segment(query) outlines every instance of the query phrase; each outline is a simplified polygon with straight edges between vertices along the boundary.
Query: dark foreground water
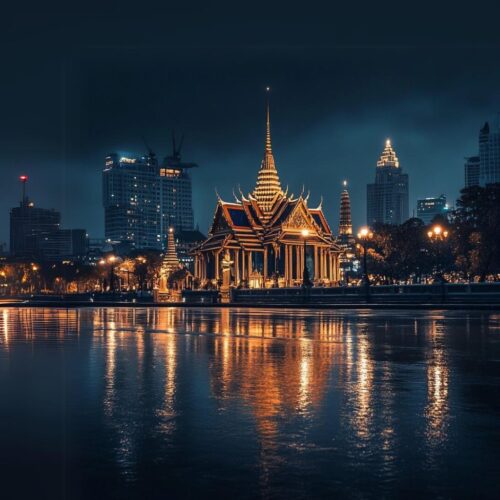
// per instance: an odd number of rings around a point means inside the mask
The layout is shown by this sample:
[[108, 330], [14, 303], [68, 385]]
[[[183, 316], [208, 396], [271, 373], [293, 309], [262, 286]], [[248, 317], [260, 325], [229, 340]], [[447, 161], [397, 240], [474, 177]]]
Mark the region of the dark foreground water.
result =
[[0, 309], [0, 498], [200, 498], [271, 497], [275, 498], [336, 497], [376, 498], [387, 497], [498, 497], [500, 465], [500, 315], [480, 312], [258, 310], [254, 309], [73, 309]]

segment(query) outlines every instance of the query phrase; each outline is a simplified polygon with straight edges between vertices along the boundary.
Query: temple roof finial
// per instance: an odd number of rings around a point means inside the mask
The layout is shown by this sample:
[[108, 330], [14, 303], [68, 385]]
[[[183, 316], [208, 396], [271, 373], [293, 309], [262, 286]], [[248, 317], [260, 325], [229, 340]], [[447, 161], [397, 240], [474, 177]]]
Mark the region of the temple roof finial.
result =
[[270, 124], [269, 97], [270, 88], [266, 87], [266, 136], [264, 156], [258, 175], [256, 185], [252, 195], [257, 202], [264, 215], [265, 218], [270, 217], [271, 210], [278, 198], [283, 197], [283, 193], [281, 186], [272, 151], [271, 143]]
[[270, 87], [266, 87], [266, 134], [265, 151], [271, 153], [272, 151], [271, 139], [270, 122]]

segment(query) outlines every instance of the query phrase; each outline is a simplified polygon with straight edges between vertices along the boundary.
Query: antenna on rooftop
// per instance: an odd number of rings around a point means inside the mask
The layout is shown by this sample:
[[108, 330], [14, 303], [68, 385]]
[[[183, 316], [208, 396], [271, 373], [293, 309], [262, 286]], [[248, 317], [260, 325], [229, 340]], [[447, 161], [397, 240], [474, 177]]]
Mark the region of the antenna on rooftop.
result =
[[26, 198], [26, 193], [25, 195], [26, 188], [26, 184], [28, 180], [28, 176], [24, 174], [19, 177], [22, 187], [22, 193], [21, 204], [24, 205]]

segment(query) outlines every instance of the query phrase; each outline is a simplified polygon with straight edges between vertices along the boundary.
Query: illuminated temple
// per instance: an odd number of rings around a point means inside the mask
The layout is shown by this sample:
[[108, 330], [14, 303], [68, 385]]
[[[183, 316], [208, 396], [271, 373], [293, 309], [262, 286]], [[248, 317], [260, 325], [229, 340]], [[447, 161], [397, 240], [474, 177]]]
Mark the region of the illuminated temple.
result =
[[217, 286], [222, 283], [224, 272], [229, 272], [231, 286], [255, 288], [301, 286], [306, 264], [311, 282], [317, 286], [329, 286], [339, 283], [339, 256], [341, 249], [336, 245], [332, 232], [323, 212], [321, 204], [315, 209], [308, 206], [308, 196], [294, 197], [282, 189], [272, 150], [270, 124], [269, 105], [267, 105], [265, 150], [254, 191], [245, 197], [240, 190], [240, 198], [236, 197], [234, 202], [225, 202], [219, 196], [212, 225], [206, 240], [195, 249], [195, 275], [201, 287]]

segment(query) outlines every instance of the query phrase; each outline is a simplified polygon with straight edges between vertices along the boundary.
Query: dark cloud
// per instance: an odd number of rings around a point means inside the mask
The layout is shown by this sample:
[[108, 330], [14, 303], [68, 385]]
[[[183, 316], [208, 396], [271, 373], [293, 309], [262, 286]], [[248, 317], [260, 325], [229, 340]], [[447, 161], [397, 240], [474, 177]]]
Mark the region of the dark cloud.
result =
[[431, 10], [421, 3], [417, 8], [382, 6], [321, 9], [313, 2], [301, 10], [253, 4], [252, 11], [233, 3], [215, 12], [207, 1], [200, 7], [188, 2], [182, 7], [163, 6], [161, 10], [145, 4], [131, 8], [122, 3], [75, 12], [65, 6], [11, 13], [0, 36], [4, 75], [0, 81], [1, 129], [0, 241], [8, 239], [8, 209], [18, 201], [17, 175], [22, 171], [30, 174], [30, 194], [41, 205], [62, 209], [64, 225], [86, 227], [94, 237], [103, 235], [101, 200], [101, 172], [104, 156], [113, 149], [138, 154], [144, 152], [143, 135], [161, 157], [168, 152], [171, 128], [186, 132], [185, 157], [201, 165], [193, 174], [196, 219], [204, 230], [211, 220], [215, 188], [228, 199], [239, 183], [246, 192], [253, 188], [263, 146], [263, 89], [269, 83], [272, 87], [272, 117], [274, 149], [281, 178], [297, 194], [304, 183], [314, 204], [322, 194], [331, 220], [336, 222], [341, 179], [350, 179], [355, 224], [364, 223], [366, 183], [372, 181], [375, 164], [386, 137], [391, 137], [404, 169], [410, 174], [411, 207], [417, 197], [444, 193], [455, 199], [463, 181], [463, 157], [476, 152], [478, 128], [500, 110], [499, 45], [493, 27], [496, 10], [493, 4], [470, 14], [434, 5]]

